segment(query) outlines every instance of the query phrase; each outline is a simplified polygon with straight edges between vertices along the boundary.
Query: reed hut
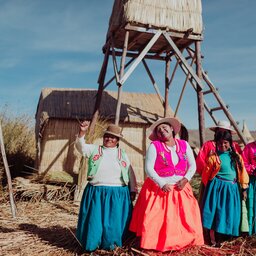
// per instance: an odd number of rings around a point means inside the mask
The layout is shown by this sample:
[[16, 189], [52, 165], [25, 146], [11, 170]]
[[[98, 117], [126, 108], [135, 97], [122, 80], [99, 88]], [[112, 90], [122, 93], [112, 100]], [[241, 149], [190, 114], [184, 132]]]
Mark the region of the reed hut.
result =
[[[75, 152], [73, 146], [78, 130], [78, 125], [77, 118], [91, 120], [96, 96], [98, 90], [72, 89], [59, 89], [47, 88], [42, 90], [38, 104], [36, 115], [36, 126], [35, 124], [37, 147], [37, 162], [36, 167], [44, 179], [52, 181], [60, 181], [77, 182], [77, 175], [80, 163], [80, 159]], [[135, 171], [138, 181], [144, 181], [144, 158], [149, 141], [147, 139], [146, 130], [152, 122], [163, 116], [163, 106], [158, 98], [157, 94], [133, 93], [123, 92], [120, 116], [120, 121], [119, 125], [122, 127], [124, 136], [120, 143], [121, 147], [125, 148]], [[108, 91], [104, 91], [101, 104], [101, 119], [113, 123], [115, 116], [115, 109], [117, 98], [117, 92]], [[102, 143], [102, 137], [93, 142], [96, 143]], [[168, 115], [173, 117], [173, 112], [169, 108]], [[105, 127], [101, 127], [102, 132]]]
[[255, 140], [250, 131], [248, 128], [247, 124], [244, 120], [243, 123], [242, 132], [247, 140], [248, 143], [253, 142]]
[[201, 35], [203, 30], [202, 11], [202, 7], [201, 0], [160, 0], [162, 1], [156, 0], [115, 0], [112, 10], [112, 13], [109, 20], [109, 27], [107, 35], [107, 39], [114, 34], [117, 33], [120, 28], [124, 28], [127, 24], [141, 27], [166, 29], [170, 31], [180, 32], [184, 33], [190, 31], [194, 34]]

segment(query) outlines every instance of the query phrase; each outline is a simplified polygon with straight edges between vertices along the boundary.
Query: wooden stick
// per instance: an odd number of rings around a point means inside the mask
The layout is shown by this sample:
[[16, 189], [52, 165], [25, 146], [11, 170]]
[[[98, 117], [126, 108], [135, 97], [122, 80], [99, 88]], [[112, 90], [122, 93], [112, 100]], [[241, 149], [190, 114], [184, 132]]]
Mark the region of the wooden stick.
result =
[[16, 216], [16, 208], [13, 195], [12, 184], [11, 176], [7, 160], [5, 151], [3, 137], [1, 123], [0, 124], [0, 144], [2, 156], [4, 165], [7, 178], [8, 183], [8, 187], [10, 200], [11, 209], [12, 213], [12, 217], [15, 218]]
[[144, 253], [134, 248], [131, 248], [131, 250], [141, 255], [145, 256], [149, 256], [149, 254]]

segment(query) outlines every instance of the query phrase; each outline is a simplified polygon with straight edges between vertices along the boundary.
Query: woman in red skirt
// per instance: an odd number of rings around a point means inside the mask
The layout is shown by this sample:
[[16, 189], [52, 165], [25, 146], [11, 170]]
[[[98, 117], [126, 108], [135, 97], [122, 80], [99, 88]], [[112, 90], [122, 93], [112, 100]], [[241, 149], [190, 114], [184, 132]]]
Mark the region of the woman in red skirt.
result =
[[175, 136], [179, 131], [181, 126], [180, 122], [174, 118], [163, 118], [151, 125], [149, 138], [152, 142], [147, 150], [146, 161], [146, 172], [148, 177], [145, 181], [143, 185], [137, 201], [135, 205], [130, 226], [130, 230], [136, 233], [141, 239], [140, 244], [141, 248], [160, 251], [179, 250], [187, 246], [196, 245], [203, 245], [204, 241], [203, 238], [201, 218], [198, 203], [193, 194], [192, 189], [189, 183], [196, 170], [196, 165], [192, 150], [188, 143], [183, 140], [176, 139]]

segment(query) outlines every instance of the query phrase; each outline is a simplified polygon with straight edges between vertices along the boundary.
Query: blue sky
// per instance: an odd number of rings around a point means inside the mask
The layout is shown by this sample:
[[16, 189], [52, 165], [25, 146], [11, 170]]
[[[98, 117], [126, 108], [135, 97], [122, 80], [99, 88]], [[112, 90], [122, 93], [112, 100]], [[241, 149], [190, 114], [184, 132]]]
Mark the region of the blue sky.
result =
[[[63, 88], [97, 88], [97, 80], [103, 58], [102, 48], [104, 44], [113, 2], [109, 0], [96, 0], [92, 1], [80, 0], [0, 0], [0, 92], [0, 108], [6, 105], [15, 113], [34, 116], [41, 90], [46, 87]], [[256, 21], [255, 14], [256, 0], [203, 0], [204, 41], [202, 43], [203, 67], [208, 73], [211, 80], [219, 90], [221, 96], [225, 103], [229, 105], [234, 119], [240, 122], [240, 128], [244, 119], [251, 130], [256, 130], [255, 100], [256, 92], [256, 40], [255, 29]], [[195, 102], [196, 97], [189, 84], [178, 114], [188, 128], [197, 128], [197, 110]], [[139, 68], [124, 86], [123, 91], [145, 92], [154, 93], [153, 87], [145, 72]], [[153, 62], [153, 73], [162, 91], [163, 89], [164, 68]], [[171, 89], [170, 101], [174, 103], [173, 109], [180, 90]], [[183, 83], [185, 78], [178, 77], [176, 83], [180, 83], [180, 89]], [[206, 126], [213, 125], [206, 113]], [[113, 84], [107, 89], [116, 90], [116, 86]], [[112, 65], [108, 74], [110, 78], [112, 74]], [[219, 115], [218, 119], [225, 119]]]

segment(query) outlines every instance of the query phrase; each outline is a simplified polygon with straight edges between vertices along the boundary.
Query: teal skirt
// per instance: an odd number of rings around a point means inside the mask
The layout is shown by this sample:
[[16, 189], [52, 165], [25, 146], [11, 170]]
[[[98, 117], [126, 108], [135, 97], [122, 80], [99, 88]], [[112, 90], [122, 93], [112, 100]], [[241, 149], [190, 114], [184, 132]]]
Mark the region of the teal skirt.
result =
[[249, 223], [249, 235], [256, 234], [256, 222], [255, 224], [256, 218], [256, 177], [251, 175], [250, 176], [250, 180], [249, 187], [247, 193], [248, 193], [247, 200], [248, 217]]
[[121, 187], [103, 186], [93, 186], [88, 183], [84, 191], [80, 206], [80, 209], [76, 234], [78, 240], [79, 240], [85, 251], [92, 251], [99, 249], [112, 250], [117, 246], [122, 247], [122, 240], [128, 228], [131, 216], [132, 205], [128, 186]]
[[241, 210], [241, 199], [239, 187], [237, 182], [227, 181], [216, 177], [211, 181], [209, 181], [205, 189], [204, 194], [201, 210], [202, 212], [202, 219], [203, 227], [210, 229], [223, 234], [235, 236], [240, 236]]

